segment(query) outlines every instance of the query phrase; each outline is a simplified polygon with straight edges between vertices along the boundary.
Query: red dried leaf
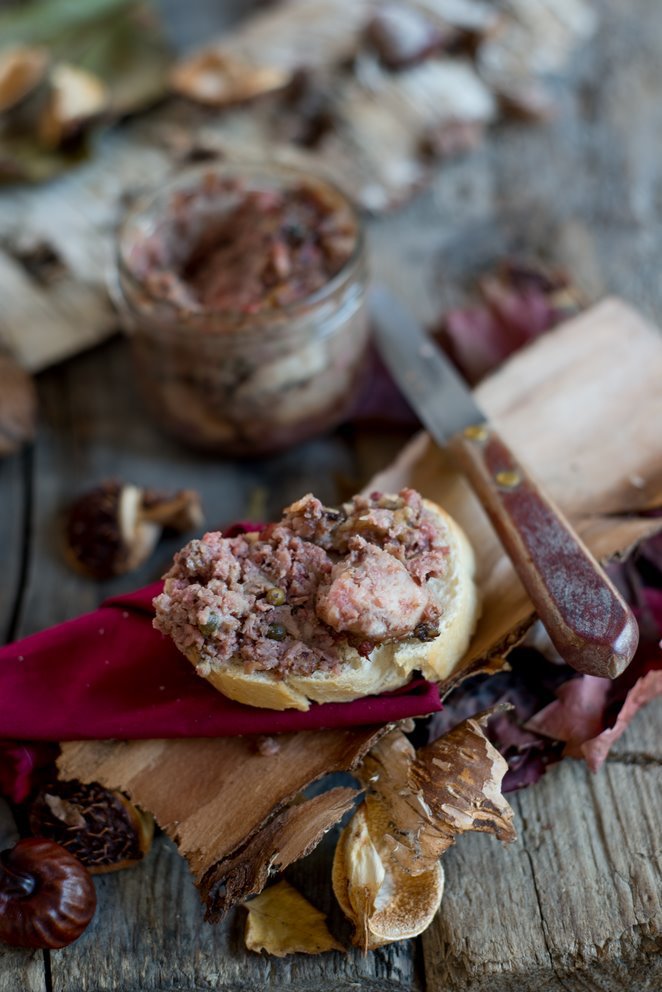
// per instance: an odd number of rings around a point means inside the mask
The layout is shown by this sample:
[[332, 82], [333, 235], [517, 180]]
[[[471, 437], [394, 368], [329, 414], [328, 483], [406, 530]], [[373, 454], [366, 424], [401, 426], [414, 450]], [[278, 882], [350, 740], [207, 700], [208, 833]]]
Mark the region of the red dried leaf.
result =
[[[592, 771], [597, 771], [605, 760], [612, 745], [623, 733], [640, 708], [662, 693], [662, 644], [644, 641], [630, 667], [615, 681], [588, 676], [573, 678], [559, 687], [556, 692], [557, 699], [532, 717], [526, 724], [526, 730], [565, 742], [564, 756], [583, 757]], [[645, 589], [646, 608], [657, 627], [657, 637], [662, 631], [662, 590]]]
[[476, 288], [480, 303], [452, 310], [445, 317], [435, 334], [469, 382], [476, 383], [517, 350], [580, 309], [581, 302], [577, 292], [563, 273], [546, 269], [539, 265], [506, 260], [490, 273], [480, 279]]

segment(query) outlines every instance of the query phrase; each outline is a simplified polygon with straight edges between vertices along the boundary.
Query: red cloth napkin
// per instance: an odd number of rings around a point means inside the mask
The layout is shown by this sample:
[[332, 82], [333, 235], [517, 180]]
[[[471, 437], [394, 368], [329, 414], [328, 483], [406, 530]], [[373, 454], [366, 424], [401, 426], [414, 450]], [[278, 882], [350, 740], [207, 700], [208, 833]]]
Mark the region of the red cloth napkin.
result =
[[246, 706], [225, 698], [199, 676], [170, 640], [152, 628], [152, 600], [163, 588], [160, 582], [126, 595], [113, 597], [95, 611], [0, 648], [0, 739], [47, 741], [118, 738], [123, 739], [229, 736], [248, 734], [269, 734], [313, 729], [378, 724], [439, 711], [441, 704], [437, 687], [419, 678], [397, 692], [346, 703], [313, 704], [307, 713], [293, 710], [280, 712]]

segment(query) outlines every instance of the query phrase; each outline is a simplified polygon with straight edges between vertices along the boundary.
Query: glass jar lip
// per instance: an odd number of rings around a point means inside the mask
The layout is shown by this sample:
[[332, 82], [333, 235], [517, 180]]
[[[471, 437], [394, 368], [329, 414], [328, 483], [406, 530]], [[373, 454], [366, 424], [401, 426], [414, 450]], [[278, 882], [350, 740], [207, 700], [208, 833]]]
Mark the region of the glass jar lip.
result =
[[208, 162], [181, 169], [162, 184], [144, 191], [136, 202], [127, 209], [117, 229], [115, 257], [117, 273], [127, 276], [152, 304], [182, 314], [182, 307], [147, 288], [136, 276], [127, 262], [124, 250], [124, 240], [130, 224], [152, 207], [159, 196], [175, 189], [186, 180], [205, 176], [211, 172], [217, 175], [241, 178], [247, 175], [273, 177], [283, 174], [303, 182], [309, 182], [324, 186], [334, 194], [348, 211], [355, 228], [354, 244], [351, 253], [335, 274], [320, 287], [311, 293], [284, 305], [264, 307], [254, 313], [230, 309], [217, 309], [201, 306], [186, 312], [187, 321], [226, 321], [247, 324], [289, 317], [324, 302], [349, 280], [364, 256], [365, 242], [364, 226], [358, 209], [346, 193], [322, 172], [279, 161], [266, 159], [212, 163]]

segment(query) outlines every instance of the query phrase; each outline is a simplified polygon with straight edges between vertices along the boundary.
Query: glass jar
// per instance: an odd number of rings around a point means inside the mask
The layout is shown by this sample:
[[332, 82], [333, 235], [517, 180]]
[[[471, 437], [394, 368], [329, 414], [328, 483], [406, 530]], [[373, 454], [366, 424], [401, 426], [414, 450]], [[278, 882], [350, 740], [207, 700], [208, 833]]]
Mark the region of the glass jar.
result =
[[[203, 166], [189, 170], [132, 208], [120, 228], [114, 294], [130, 342], [137, 380], [148, 409], [159, 425], [188, 444], [237, 456], [270, 453], [336, 426], [348, 415], [359, 386], [368, 339], [365, 242], [359, 219], [346, 197], [325, 180], [276, 164], [267, 166]], [[298, 273], [287, 281], [288, 256], [260, 230], [269, 214], [278, 231], [277, 205], [287, 196], [293, 216], [321, 216], [323, 253], [315, 248], [315, 237], [303, 242], [301, 225], [282, 226], [292, 244]], [[255, 254], [267, 249], [273, 253], [252, 284]], [[203, 300], [197, 295], [200, 271], [213, 290]], [[196, 290], [186, 281], [195, 259]], [[231, 244], [234, 235], [246, 254], [241, 259]], [[276, 288], [259, 283], [265, 272]], [[214, 279], [224, 287], [214, 300]], [[306, 270], [308, 254], [318, 267]], [[227, 305], [233, 298], [235, 276], [237, 305]], [[337, 268], [327, 276], [325, 265]], [[211, 246], [216, 236], [221, 248]]]

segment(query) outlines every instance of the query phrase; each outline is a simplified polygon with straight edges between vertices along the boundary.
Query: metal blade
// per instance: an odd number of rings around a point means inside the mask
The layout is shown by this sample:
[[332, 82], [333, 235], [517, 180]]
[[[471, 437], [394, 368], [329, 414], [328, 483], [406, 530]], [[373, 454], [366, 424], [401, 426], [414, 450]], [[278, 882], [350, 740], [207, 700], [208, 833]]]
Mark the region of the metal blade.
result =
[[378, 348], [383, 359], [397, 383], [433, 437], [442, 443], [469, 425], [484, 423], [486, 418], [475, 402], [467, 385], [439, 348], [402, 303], [383, 287], [370, 291], [370, 309], [375, 329]]

